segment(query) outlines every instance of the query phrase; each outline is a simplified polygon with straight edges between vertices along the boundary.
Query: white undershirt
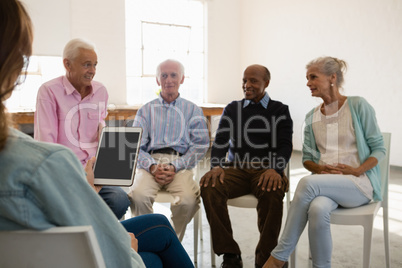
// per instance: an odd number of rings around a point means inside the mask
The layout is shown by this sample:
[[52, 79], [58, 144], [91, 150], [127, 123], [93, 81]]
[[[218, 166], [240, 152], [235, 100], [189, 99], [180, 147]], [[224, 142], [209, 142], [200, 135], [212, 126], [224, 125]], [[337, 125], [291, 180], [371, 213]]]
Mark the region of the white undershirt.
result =
[[[332, 165], [336, 165], [337, 163], [344, 164], [357, 168], [361, 165], [358, 154], [356, 143], [356, 138], [349, 106], [346, 100], [341, 108], [334, 114], [327, 116], [322, 113], [320, 109], [321, 105], [315, 108], [312, 125], [316, 143], [321, 155], [319, 162], [320, 165], [328, 164]], [[358, 177], [351, 175], [344, 175], [352, 180], [365, 196], [372, 200], [373, 196], [373, 189], [370, 181], [365, 173]]]

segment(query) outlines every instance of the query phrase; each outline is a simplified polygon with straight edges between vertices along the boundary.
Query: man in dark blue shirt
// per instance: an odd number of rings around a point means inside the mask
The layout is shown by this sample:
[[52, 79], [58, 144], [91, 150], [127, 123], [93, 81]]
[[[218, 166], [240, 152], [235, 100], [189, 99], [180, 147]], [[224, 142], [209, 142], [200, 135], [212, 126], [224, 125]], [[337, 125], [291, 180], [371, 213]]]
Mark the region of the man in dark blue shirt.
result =
[[259, 65], [251, 65], [244, 70], [243, 82], [244, 100], [234, 101], [226, 106], [220, 120], [216, 136], [211, 153], [211, 170], [201, 178], [200, 185], [202, 189], [201, 194], [211, 230], [214, 252], [219, 255], [224, 254], [222, 267], [242, 267], [241, 252], [239, 247], [233, 237], [231, 225], [227, 208], [227, 200], [251, 193], [255, 195], [258, 200], [257, 210], [258, 216], [258, 226], [260, 233], [260, 240], [257, 246], [255, 261], [256, 267], [261, 267], [269, 257], [271, 250], [276, 246], [281, 226], [283, 206], [283, 198], [288, 187], [288, 181], [283, 172], [291, 156], [292, 148], [293, 123], [287, 106], [278, 101], [272, 100], [265, 91], [270, 81], [270, 72], [266, 67]]

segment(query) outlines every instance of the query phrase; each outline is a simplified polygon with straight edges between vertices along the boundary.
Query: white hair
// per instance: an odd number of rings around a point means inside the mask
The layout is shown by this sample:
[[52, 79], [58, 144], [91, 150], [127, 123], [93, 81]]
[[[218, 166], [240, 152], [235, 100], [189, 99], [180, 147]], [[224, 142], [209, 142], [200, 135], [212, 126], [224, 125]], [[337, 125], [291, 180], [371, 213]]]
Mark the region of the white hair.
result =
[[95, 52], [95, 45], [92, 43], [86, 40], [78, 38], [74, 39], [73, 39], [67, 43], [64, 49], [63, 54], [63, 59], [66, 59], [73, 60], [78, 56], [80, 48], [81, 49], [94, 50]]
[[157, 76], [158, 80], [161, 73], [161, 67], [163, 64], [171, 62], [171, 63], [175, 63], [179, 65], [180, 75], [182, 78], [184, 75], [184, 65], [180, 62], [176, 60], [172, 59], [168, 59], [162, 62], [157, 66], [156, 73], [156, 78]]

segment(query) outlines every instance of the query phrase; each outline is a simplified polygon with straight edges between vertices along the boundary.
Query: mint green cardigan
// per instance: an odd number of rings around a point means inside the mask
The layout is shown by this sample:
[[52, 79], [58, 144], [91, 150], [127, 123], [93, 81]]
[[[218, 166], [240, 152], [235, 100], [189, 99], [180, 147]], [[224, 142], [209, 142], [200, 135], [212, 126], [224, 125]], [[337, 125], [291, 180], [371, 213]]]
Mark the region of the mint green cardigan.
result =
[[[364, 98], [355, 96], [353, 97], [347, 97], [349, 107], [351, 112], [353, 124], [355, 132], [358, 152], [360, 162], [363, 163], [368, 157], [375, 157], [379, 163], [385, 155], [386, 150], [384, 146], [383, 136], [378, 126], [373, 108]], [[310, 160], [318, 164], [320, 157], [320, 153], [317, 147], [313, 131], [312, 124], [314, 109], [313, 109], [306, 115], [304, 132], [303, 153], [302, 161], [304, 162]], [[381, 179], [379, 165], [365, 172], [366, 173], [373, 187], [373, 197], [374, 201], [378, 201], [382, 200], [381, 191]]]

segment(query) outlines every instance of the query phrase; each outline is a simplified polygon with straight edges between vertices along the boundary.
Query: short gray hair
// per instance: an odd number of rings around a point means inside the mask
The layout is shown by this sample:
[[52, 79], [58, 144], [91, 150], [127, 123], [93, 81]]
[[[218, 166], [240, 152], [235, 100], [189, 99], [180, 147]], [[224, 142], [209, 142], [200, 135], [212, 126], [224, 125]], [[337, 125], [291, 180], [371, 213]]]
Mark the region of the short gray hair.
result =
[[63, 59], [66, 59], [73, 60], [78, 56], [80, 48], [81, 49], [94, 50], [95, 52], [95, 45], [92, 43], [86, 40], [79, 38], [75, 38], [77, 39], [73, 39], [67, 43], [64, 49], [63, 54]]
[[335, 73], [337, 77], [336, 84], [339, 88], [341, 88], [344, 82], [344, 75], [347, 69], [347, 63], [343, 60], [332, 57], [328, 57], [326, 56], [324, 57], [320, 57], [315, 59], [311, 61], [306, 65], [306, 69], [308, 69], [312, 67], [317, 67], [321, 73], [326, 74], [324, 75], [330, 76]]
[[158, 79], [161, 73], [161, 66], [164, 64], [169, 62], [178, 64], [179, 66], [180, 74], [182, 78], [184, 75], [184, 65], [180, 62], [176, 60], [172, 59], [168, 59], [162, 62], [157, 66], [156, 72], [156, 76]]

